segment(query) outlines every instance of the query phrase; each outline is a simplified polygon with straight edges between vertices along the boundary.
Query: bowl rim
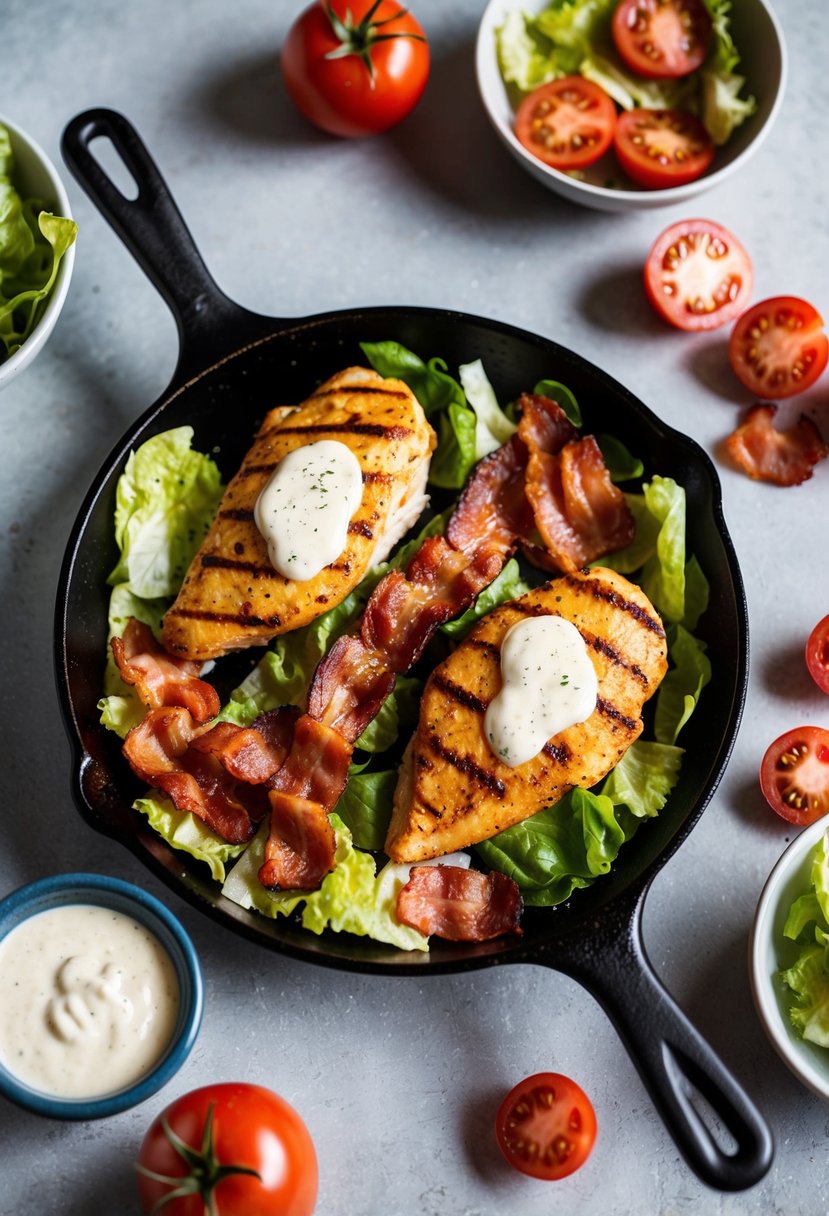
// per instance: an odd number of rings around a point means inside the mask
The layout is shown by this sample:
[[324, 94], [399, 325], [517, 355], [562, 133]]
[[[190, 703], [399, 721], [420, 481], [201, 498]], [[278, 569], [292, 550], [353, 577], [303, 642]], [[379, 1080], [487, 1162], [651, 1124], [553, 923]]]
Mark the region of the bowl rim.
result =
[[[726, 164], [688, 183], [659, 190], [636, 190], [609, 188], [580, 180], [552, 167], [535, 157], [520, 143], [511, 127], [503, 121], [493, 106], [487, 82], [493, 60], [500, 80], [495, 49], [494, 32], [496, 21], [512, 10], [521, 8], [520, 0], [488, 0], [479, 23], [475, 48], [475, 68], [479, 94], [486, 113], [496, 131], [512, 152], [534, 176], [547, 178], [556, 192], [568, 198], [578, 194], [594, 201], [617, 201], [621, 210], [625, 205], [642, 208], [684, 202], [736, 171], [746, 159], [757, 151], [775, 123], [784, 99], [788, 75], [788, 54], [781, 24], [768, 0], [753, 0], [766, 13], [777, 42], [780, 58], [780, 74], [766, 119], [744, 149]], [[540, 7], [540, 0], [533, 0], [533, 11]]]
[[[31, 362], [42, 347], [53, 330], [65, 302], [73, 272], [77, 242], [73, 242], [62, 256], [54, 286], [46, 301], [43, 313], [32, 332], [16, 352], [0, 364], [0, 386], [4, 387]], [[29, 148], [49, 178], [54, 196], [55, 214], [70, 219], [74, 218], [66, 188], [52, 160], [37, 141], [24, 128], [0, 111], [0, 124], [6, 127], [15, 139]]]
[[27, 1110], [53, 1118], [77, 1120], [89, 1120], [117, 1114], [144, 1101], [169, 1081], [182, 1066], [194, 1045], [200, 1029], [204, 1010], [204, 984], [201, 968], [194, 945], [180, 921], [161, 901], [144, 889], [125, 880], [99, 873], [69, 872], [39, 879], [14, 889], [0, 900], [0, 943], [13, 930], [36, 914], [59, 906], [92, 904], [121, 911], [139, 921], [154, 934], [170, 958], [178, 980], [180, 1001], [177, 1024], [166, 1049], [154, 1067], [131, 1084], [118, 1091], [96, 1097], [70, 1099], [35, 1090], [19, 1079], [0, 1062], [0, 1094]]
[[789, 1029], [785, 1013], [771, 983], [767, 961], [769, 951], [774, 949], [773, 924], [779, 909], [781, 890], [829, 828], [829, 816], [824, 816], [805, 828], [790, 842], [773, 867], [762, 889], [753, 920], [749, 940], [748, 952], [750, 987], [757, 1014], [773, 1047], [795, 1076], [817, 1096], [829, 1101], [829, 1048], [819, 1048], [816, 1044], [813, 1050], [826, 1052], [826, 1070], [821, 1072], [811, 1061], [808, 1054], [810, 1046], [806, 1041], [797, 1039]]

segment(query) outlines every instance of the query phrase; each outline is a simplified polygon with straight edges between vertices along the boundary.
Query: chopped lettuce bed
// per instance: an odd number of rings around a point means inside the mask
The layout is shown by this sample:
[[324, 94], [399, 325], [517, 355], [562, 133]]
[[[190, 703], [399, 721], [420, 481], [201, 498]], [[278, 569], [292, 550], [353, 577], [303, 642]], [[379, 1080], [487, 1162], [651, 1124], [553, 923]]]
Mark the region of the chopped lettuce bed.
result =
[[600, 86], [622, 108], [685, 109], [699, 116], [716, 146], [726, 143], [735, 129], [757, 109], [753, 97], [743, 97], [745, 78], [734, 71], [741, 61], [730, 31], [731, 0], [704, 0], [712, 22], [711, 46], [702, 68], [686, 77], [672, 80], [648, 80], [628, 70], [615, 49], [611, 32], [611, 19], [618, 0], [553, 0], [533, 17], [517, 8], [509, 13], [496, 33], [496, 47], [502, 78], [518, 98], [547, 82], [565, 75], [580, 74]]
[[793, 964], [779, 974], [792, 1001], [788, 1012], [792, 1025], [803, 1038], [822, 1047], [829, 1047], [829, 829], [813, 849], [810, 872], [810, 889], [793, 902], [783, 929], [784, 936], [800, 946], [800, 952]]
[[[685, 493], [672, 479], [655, 476], [626, 497], [638, 525], [631, 547], [601, 560], [640, 583], [666, 621], [670, 667], [654, 701], [653, 738], [638, 740], [598, 788], [572, 791], [564, 800], [474, 848], [480, 861], [515, 878], [528, 905], [551, 906], [608, 872], [620, 849], [644, 819], [657, 815], [677, 782], [683, 750], [676, 741], [711, 674], [704, 644], [692, 634], [707, 605], [708, 585], [695, 559], [685, 553]], [[427, 939], [395, 921], [396, 895], [409, 869], [389, 863], [378, 872], [373, 853], [381, 855], [393, 802], [401, 746], [415, 727], [422, 682], [413, 675], [398, 677], [393, 693], [357, 742], [347, 786], [332, 814], [337, 840], [336, 867], [315, 893], [265, 891], [258, 883], [266, 827], [245, 847], [227, 845], [193, 815], [178, 812], [166, 797], [152, 791], [134, 805], [169, 843], [208, 865], [227, 898], [270, 917], [298, 913], [305, 928], [351, 932], [406, 949], [428, 949]], [[214, 462], [191, 450], [192, 429], [183, 427], [150, 438], [131, 455], [118, 487], [116, 521], [119, 561], [111, 576], [110, 636], [121, 635], [128, 618], [135, 615], [158, 633], [163, 615], [211, 521], [223, 489]], [[395, 342], [365, 344], [363, 350], [374, 368], [407, 382], [444, 435], [437, 450], [438, 486], [460, 488], [477, 459], [514, 433], [514, 409], [502, 410], [479, 362], [463, 366], [456, 381], [439, 358], [426, 363]], [[218, 719], [248, 726], [262, 712], [288, 704], [303, 706], [317, 664], [335, 641], [355, 626], [376, 584], [390, 569], [403, 569], [426, 537], [442, 532], [450, 513], [435, 516], [387, 562], [373, 569], [345, 599], [305, 627], [276, 638], [222, 709]], [[518, 561], [513, 558], [463, 615], [441, 627], [442, 646], [459, 644], [482, 616], [529, 589]], [[101, 722], [123, 738], [144, 710], [109, 658]], [[613, 436], [600, 437], [612, 478], [624, 482], [642, 476], [642, 464]], [[555, 398], [575, 424], [581, 423], [579, 406], [569, 389], [553, 380], [543, 380], [533, 390]]]
[[76, 239], [77, 225], [73, 220], [56, 216], [45, 210], [45, 203], [37, 198], [21, 198], [14, 181], [15, 168], [10, 132], [0, 123], [0, 363], [14, 354], [31, 334], [43, 313], [56, 280], [62, 258]]

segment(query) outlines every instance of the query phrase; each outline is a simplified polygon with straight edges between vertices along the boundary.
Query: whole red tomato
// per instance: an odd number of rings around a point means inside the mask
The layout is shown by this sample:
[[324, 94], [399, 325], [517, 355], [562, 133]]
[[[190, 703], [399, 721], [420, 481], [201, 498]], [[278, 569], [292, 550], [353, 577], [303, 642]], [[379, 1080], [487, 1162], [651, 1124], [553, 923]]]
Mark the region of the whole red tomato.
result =
[[281, 67], [286, 90], [301, 112], [314, 124], [333, 135], [356, 138], [385, 131], [403, 119], [417, 103], [425, 87], [429, 72], [429, 47], [422, 29], [410, 12], [395, 0], [316, 0], [293, 22], [281, 50]]
[[182, 1095], [155, 1118], [142, 1143], [136, 1164], [139, 1194], [143, 1213], [162, 1213], [166, 1216], [311, 1216], [315, 1206], [318, 1186], [318, 1169], [315, 1151], [308, 1129], [293, 1107], [269, 1089], [244, 1083], [226, 1083], [207, 1086]]

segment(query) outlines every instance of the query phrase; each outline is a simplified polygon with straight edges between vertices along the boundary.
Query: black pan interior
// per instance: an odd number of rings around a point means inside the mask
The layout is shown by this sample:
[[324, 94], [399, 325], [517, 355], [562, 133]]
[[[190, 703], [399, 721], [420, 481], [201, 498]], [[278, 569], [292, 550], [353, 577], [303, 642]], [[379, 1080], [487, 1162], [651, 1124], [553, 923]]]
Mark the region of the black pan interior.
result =
[[[269, 947], [316, 962], [368, 971], [414, 972], [451, 970], [511, 959], [531, 958], [541, 950], [554, 964], [556, 940], [582, 932], [601, 910], [621, 903], [648, 881], [684, 838], [709, 801], [731, 751], [745, 697], [748, 643], [745, 601], [736, 558], [722, 518], [719, 483], [711, 462], [699, 446], [663, 423], [623, 387], [582, 358], [552, 342], [499, 323], [438, 310], [397, 307], [332, 314], [288, 323], [274, 322], [278, 332], [239, 351], [172, 392], [142, 416], [112, 454], [84, 503], [69, 545], [61, 575], [56, 626], [57, 671], [62, 704], [76, 755], [76, 802], [90, 825], [119, 839], [172, 888], [225, 925]], [[158, 431], [184, 424], [193, 425], [195, 448], [213, 452], [226, 478], [236, 470], [264, 413], [274, 405], [302, 401], [319, 381], [350, 364], [364, 362], [358, 342], [396, 339], [426, 359], [439, 354], [454, 372], [459, 364], [481, 357], [502, 402], [547, 376], [565, 382], [579, 398], [586, 431], [613, 433], [644, 461], [646, 473], [671, 476], [687, 488], [689, 548], [698, 558], [711, 584], [711, 604], [697, 631], [708, 644], [714, 677], [704, 693], [704, 709], [693, 716], [680, 739], [687, 752], [680, 781], [659, 818], [646, 823], [622, 851], [611, 873], [557, 909], [526, 909], [523, 939], [470, 946], [436, 943], [427, 955], [414, 957], [347, 934], [316, 936], [287, 920], [271, 921], [225, 900], [203, 866], [166, 845], [129, 806], [141, 789], [120, 755], [120, 740], [99, 726], [96, 704], [101, 692], [107, 628], [107, 575], [116, 561], [112, 525], [116, 482], [131, 448]]]

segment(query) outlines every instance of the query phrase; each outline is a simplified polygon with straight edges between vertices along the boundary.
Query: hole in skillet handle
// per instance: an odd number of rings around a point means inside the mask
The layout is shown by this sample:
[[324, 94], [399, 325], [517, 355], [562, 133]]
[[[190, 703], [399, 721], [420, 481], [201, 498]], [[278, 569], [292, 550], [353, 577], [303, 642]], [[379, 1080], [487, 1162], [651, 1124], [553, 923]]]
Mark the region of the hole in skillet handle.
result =
[[653, 969], [642, 941], [642, 910], [651, 878], [646, 878], [596, 917], [585, 936], [574, 935], [551, 944], [549, 961], [542, 955], [533, 961], [546, 962], [579, 981], [597, 999], [613, 1023], [672, 1138], [695, 1173], [706, 1185], [725, 1192], [745, 1190], [759, 1182], [771, 1167], [774, 1150], [772, 1133], [760, 1112], [732, 1074], [670, 996]]
[[134, 127], [122, 114], [101, 107], [80, 113], [65, 126], [61, 142], [62, 157], [70, 171], [127, 247], [170, 308], [179, 330], [180, 356], [168, 393], [240, 349], [285, 327], [286, 321], [253, 313], [228, 298], [212, 278], [186, 224], [156, 164]]

